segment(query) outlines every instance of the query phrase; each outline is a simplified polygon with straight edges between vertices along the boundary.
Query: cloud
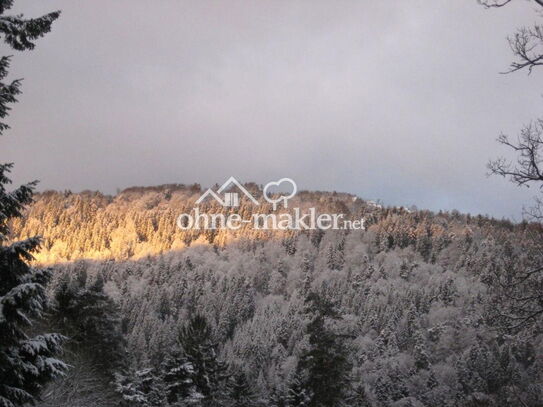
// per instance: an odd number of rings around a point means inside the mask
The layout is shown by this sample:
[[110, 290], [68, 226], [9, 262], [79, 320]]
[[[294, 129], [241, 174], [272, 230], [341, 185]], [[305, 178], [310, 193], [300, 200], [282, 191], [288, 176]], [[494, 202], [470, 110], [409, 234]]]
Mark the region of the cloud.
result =
[[531, 23], [537, 18], [532, 8], [523, 2], [502, 10], [485, 10], [473, 2], [431, 2], [419, 0], [400, 6], [393, 0], [377, 2], [329, 1], [270, 2], [168, 1], [150, 3], [146, 1], [87, 2], [55, 1], [40, 3], [20, 0], [17, 10], [33, 15], [59, 8], [64, 12], [53, 31], [32, 53], [16, 54], [12, 74], [26, 78], [21, 99], [10, 119], [13, 130], [1, 140], [2, 158], [16, 163], [16, 181], [41, 178], [41, 188], [99, 189], [108, 193], [127, 186], [196, 181], [209, 186], [233, 175], [242, 180], [263, 183], [284, 177], [293, 178], [301, 188], [341, 190], [393, 204], [412, 204], [433, 209], [456, 209], [502, 216], [518, 216], [523, 202], [528, 202], [531, 195], [500, 180], [485, 178], [485, 162], [502, 152], [494, 140], [501, 131], [513, 133], [540, 112], [540, 92], [534, 85], [540, 75], [499, 75], [511, 58], [505, 39], [517, 26]]

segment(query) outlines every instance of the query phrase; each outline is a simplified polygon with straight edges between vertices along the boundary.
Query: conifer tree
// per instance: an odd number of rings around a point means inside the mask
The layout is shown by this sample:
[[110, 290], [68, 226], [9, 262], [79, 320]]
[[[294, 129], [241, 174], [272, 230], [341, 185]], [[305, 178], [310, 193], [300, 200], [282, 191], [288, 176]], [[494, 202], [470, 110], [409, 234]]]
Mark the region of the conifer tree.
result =
[[[29, 183], [9, 192], [5, 188], [11, 181], [8, 176], [13, 164], [0, 164], [0, 407], [20, 406], [27, 403], [35, 403], [44, 384], [63, 373], [66, 368], [64, 363], [53, 356], [61, 350], [63, 336], [56, 334], [47, 334], [30, 337], [27, 331], [32, 319], [42, 317], [46, 304], [45, 286], [51, 277], [49, 271], [37, 269], [29, 265], [35, 251], [39, 248], [41, 240], [38, 236], [21, 241], [10, 242], [10, 220], [21, 217], [24, 207], [31, 202], [36, 182]], [[10, 16], [4, 14], [13, 4], [12, 0], [0, 0], [0, 37], [13, 49], [20, 51], [34, 49], [34, 41], [48, 32], [54, 20], [58, 18], [59, 12], [51, 13], [36, 19], [25, 19], [22, 15]], [[10, 62], [10, 56], [0, 57], [0, 119], [4, 119], [9, 113], [10, 104], [17, 102], [16, 96], [20, 93], [20, 79], [5, 84]], [[10, 126], [0, 121], [0, 135]]]
[[169, 403], [193, 403], [205, 397], [197, 390], [193, 379], [195, 372], [193, 365], [183, 353], [183, 352], [177, 349], [168, 356], [163, 363], [162, 369], [163, 373], [163, 379], [166, 396]]
[[196, 315], [189, 321], [187, 325], [180, 330], [178, 337], [178, 343], [183, 352], [185, 358], [192, 368], [192, 372], [190, 378], [195, 386], [196, 392], [202, 395], [204, 404], [210, 406], [219, 405], [220, 400], [225, 400], [227, 397], [228, 366], [219, 360], [217, 354], [217, 344], [214, 342], [212, 332], [205, 318], [200, 315]]
[[250, 385], [244, 372], [240, 370], [232, 376], [231, 381], [229, 388], [229, 396], [232, 406], [241, 407], [253, 407], [255, 404], [256, 397], [254, 392]]
[[271, 392], [269, 396], [269, 403], [270, 407], [287, 407], [288, 405], [288, 395], [285, 395], [283, 390], [277, 387], [274, 387]]
[[314, 395], [308, 387], [307, 384], [307, 379], [302, 372], [297, 372], [292, 381], [289, 387], [287, 397], [287, 405], [290, 407], [304, 407], [312, 405], [312, 400], [314, 399]]
[[427, 369], [430, 365], [430, 358], [427, 352], [426, 347], [425, 339], [423, 334], [420, 330], [415, 332], [414, 340], [415, 342], [414, 349], [415, 365], [417, 369]]
[[56, 312], [54, 316], [61, 329], [76, 345], [87, 349], [94, 361], [111, 372], [123, 360], [123, 339], [121, 331], [121, 325], [117, 307], [113, 301], [103, 290], [104, 282], [100, 275], [87, 289], [86, 284], [86, 273], [83, 269], [74, 281], [63, 281], [55, 294]]
[[349, 380], [350, 364], [347, 358], [347, 350], [342, 340], [330, 327], [326, 320], [340, 318], [332, 304], [320, 295], [312, 292], [306, 299], [307, 309], [312, 318], [307, 327], [310, 348], [300, 357], [297, 368], [297, 375], [289, 392], [292, 397], [296, 397], [298, 405], [320, 407], [341, 405], [346, 397], [347, 384]]
[[150, 368], [145, 368], [137, 371], [129, 369], [126, 375], [118, 373], [115, 374], [115, 380], [116, 390], [122, 397], [122, 406], [131, 407], [139, 406], [144, 407], [161, 407], [165, 405], [164, 391], [162, 383], [156, 375], [154, 369]]
[[347, 406], [358, 407], [370, 407], [370, 402], [368, 399], [364, 385], [360, 382], [353, 384], [347, 402]]

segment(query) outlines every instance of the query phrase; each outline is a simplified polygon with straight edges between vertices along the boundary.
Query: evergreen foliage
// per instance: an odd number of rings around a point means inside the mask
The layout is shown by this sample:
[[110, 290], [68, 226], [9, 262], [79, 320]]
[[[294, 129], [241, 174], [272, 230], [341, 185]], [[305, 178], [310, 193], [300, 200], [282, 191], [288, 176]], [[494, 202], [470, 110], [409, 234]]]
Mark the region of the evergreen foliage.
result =
[[333, 331], [329, 320], [339, 318], [339, 314], [333, 305], [321, 295], [316, 293], [310, 293], [305, 301], [311, 320], [307, 326], [306, 331], [309, 338], [309, 349], [302, 354], [298, 363], [298, 374], [290, 390], [291, 398], [295, 397], [295, 405], [301, 405], [315, 407], [340, 406], [346, 399], [346, 392], [351, 367], [347, 355], [347, 350], [341, 337]]
[[228, 397], [232, 406], [243, 407], [251, 407], [255, 406], [257, 397], [251, 385], [248, 381], [246, 376], [244, 372], [239, 370], [231, 376], [231, 381], [229, 384], [229, 390]]
[[55, 292], [55, 311], [53, 319], [64, 334], [70, 338], [74, 347], [84, 347], [86, 351], [99, 366], [109, 371], [119, 366], [124, 357], [123, 340], [119, 315], [117, 307], [110, 297], [104, 291], [104, 283], [101, 275], [87, 287], [87, 278], [84, 270], [79, 270], [75, 278], [66, 277]]
[[227, 390], [227, 384], [229, 376], [228, 371], [228, 366], [219, 360], [217, 352], [217, 344], [213, 339], [213, 334], [204, 316], [196, 315], [180, 331], [178, 337], [178, 344], [186, 356], [187, 360], [193, 368], [192, 380], [198, 393], [202, 394], [204, 403], [209, 406], [220, 405], [220, 400], [226, 398]]
[[[43, 316], [47, 302], [45, 287], [51, 277], [50, 270], [37, 269], [29, 265], [34, 253], [39, 249], [41, 240], [38, 236], [18, 241], [11, 241], [10, 223], [21, 216], [25, 206], [31, 203], [36, 182], [28, 183], [8, 193], [6, 186], [12, 182], [8, 175], [14, 164], [0, 164], [0, 407], [21, 406], [28, 403], [35, 403], [45, 383], [63, 374], [67, 365], [54, 357], [60, 350], [64, 338], [57, 334], [31, 335], [32, 319], [38, 319]], [[0, 0], [0, 37], [12, 48], [19, 51], [28, 50], [34, 47], [34, 41], [48, 32], [54, 20], [60, 15], [57, 11], [36, 19], [25, 19], [22, 15], [12, 16], [3, 14], [13, 5], [13, 1]], [[4, 119], [9, 113], [11, 104], [17, 102], [16, 97], [20, 92], [20, 79], [5, 84], [11, 57], [5, 56], [0, 58], [0, 118]], [[0, 135], [9, 127], [6, 123], [0, 122]]]
[[[133, 372], [152, 368], [159, 385], [155, 386], [168, 404], [165, 379], [166, 361], [173, 359], [167, 369], [179, 368], [179, 397], [170, 404], [231, 405], [233, 379], [205, 381], [195, 377], [206, 357], [188, 355], [187, 348], [199, 349], [195, 342], [208, 344], [198, 351], [237, 368], [223, 371], [226, 376], [242, 369], [256, 397], [255, 405], [281, 406], [315, 402], [310, 370], [320, 374], [317, 367], [345, 349], [347, 361], [344, 379], [336, 370], [328, 374], [340, 382], [341, 404], [354, 406], [415, 405], [457, 406], [472, 405], [538, 407], [542, 396], [541, 332], [541, 318], [533, 318], [527, 329], [505, 330], [493, 310], [504, 311], [509, 300], [500, 293], [500, 287], [515, 271], [536, 267], [543, 230], [539, 224], [518, 224], [467, 215], [375, 207], [344, 195], [300, 193], [298, 205], [320, 206], [321, 211], [332, 211], [338, 201], [345, 201], [351, 213], [359, 213], [367, 219], [368, 231], [325, 231], [271, 236], [256, 236], [253, 231], [218, 232], [212, 245], [203, 241], [179, 251], [121, 261], [117, 251], [102, 252], [103, 247], [118, 245], [110, 236], [137, 236], [127, 244], [135, 254], [145, 246], [167, 251], [175, 239], [182, 239], [175, 230], [175, 213], [199, 194], [189, 187], [131, 189], [112, 199], [93, 193], [71, 194], [49, 193], [40, 195], [26, 217], [12, 224], [21, 236], [37, 232], [55, 236], [48, 253], [72, 253], [75, 257], [100, 252], [117, 260], [70, 262], [56, 265], [55, 287], [78, 278], [81, 269], [87, 270], [86, 291], [98, 279], [104, 280], [104, 290], [119, 307], [130, 369], [120, 368], [119, 373], [138, 384]], [[196, 314], [206, 319], [205, 328], [195, 328], [194, 341], [180, 339], [179, 329], [187, 329]], [[306, 356], [320, 348], [328, 349], [308, 361]], [[310, 330], [323, 333], [322, 338], [311, 338]], [[252, 208], [243, 202], [240, 210], [250, 212]], [[206, 400], [204, 392], [215, 394]], [[74, 221], [82, 230], [74, 230]]]
[[205, 397], [197, 388], [194, 381], [195, 371], [194, 367], [185, 355], [180, 351], [173, 351], [166, 359], [162, 367], [165, 392], [168, 402], [173, 404], [178, 403], [197, 403]]
[[165, 399], [164, 395], [166, 390], [152, 368], [147, 368], [135, 371], [130, 369], [127, 375], [123, 375], [118, 372], [115, 376], [116, 391], [122, 396], [122, 405], [128, 407], [160, 407], [165, 405]]

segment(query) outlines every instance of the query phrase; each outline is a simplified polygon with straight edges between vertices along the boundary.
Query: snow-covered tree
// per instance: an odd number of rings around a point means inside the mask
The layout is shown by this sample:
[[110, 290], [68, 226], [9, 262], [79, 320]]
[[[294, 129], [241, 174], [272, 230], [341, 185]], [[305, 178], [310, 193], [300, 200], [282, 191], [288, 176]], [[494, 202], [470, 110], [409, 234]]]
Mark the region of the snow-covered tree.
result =
[[122, 405], [128, 407], [161, 407], [165, 405], [165, 390], [159, 377], [157, 377], [155, 370], [151, 368], [146, 368], [135, 371], [131, 369], [125, 374], [115, 373], [115, 389], [121, 396], [123, 401]]
[[288, 389], [287, 395], [286, 399], [288, 407], [305, 407], [310, 406], [313, 399], [314, 395], [311, 391], [306, 384], [307, 378], [299, 371], [293, 378]]
[[[369, 216], [361, 199], [351, 205], [363, 205], [355, 211], [371, 218], [366, 233], [354, 231], [344, 235], [333, 231], [322, 231], [320, 244], [312, 243], [313, 232], [292, 237], [297, 251], [287, 254], [282, 236], [256, 235], [249, 231], [239, 231], [240, 239], [219, 247], [203, 244], [160, 255], [122, 261], [85, 261], [88, 278], [87, 290], [102, 275], [105, 290], [119, 305], [131, 363], [139, 368], [152, 367], [158, 377], [163, 378], [162, 363], [175, 346], [177, 329], [187, 326], [191, 315], [204, 315], [209, 327], [206, 341], [194, 340], [195, 344], [208, 343], [201, 350], [203, 354], [216, 356], [195, 359], [221, 360], [242, 368], [257, 394], [257, 405], [266, 398], [271, 406], [286, 406], [288, 392], [311, 403], [314, 386], [308, 386], [309, 369], [296, 369], [320, 340], [327, 352], [315, 353], [305, 367], [323, 365], [318, 360], [334, 360], [337, 348], [328, 345], [328, 339], [342, 343], [350, 366], [343, 369], [349, 377], [340, 379], [337, 369], [326, 370], [332, 386], [343, 383], [344, 405], [392, 406], [411, 405], [467, 405], [482, 402], [538, 407], [541, 396], [541, 325], [533, 321], [518, 333], [505, 332], [492, 325], [489, 310], [506, 311], [496, 291], [511, 276], [537, 260], [536, 253], [543, 231], [538, 224], [519, 224], [459, 214], [377, 209]], [[169, 223], [176, 224], [173, 214], [189, 210], [196, 194], [187, 186], [178, 186], [167, 201], [162, 198], [162, 187], [130, 189], [115, 199], [94, 193], [70, 194], [51, 192], [40, 194], [25, 218], [12, 224], [20, 237], [40, 233], [55, 237], [49, 248], [59, 247], [65, 257], [80, 249], [79, 257], [107, 248], [110, 240], [126, 226], [157, 250], [166, 250], [173, 235], [182, 240], [182, 233], [170, 230]], [[195, 373], [214, 370], [190, 361], [183, 346], [178, 345], [181, 358], [170, 367], [181, 368], [178, 383], [187, 384], [203, 397], [197, 401], [182, 397], [175, 404], [230, 404], [231, 380], [221, 381], [214, 396], [206, 398], [196, 386], [196, 377], [214, 377]], [[314, 331], [323, 337], [312, 342], [309, 326], [319, 313], [303, 300], [312, 290], [334, 303], [341, 320], [325, 315]], [[77, 276], [82, 266], [77, 261], [56, 265], [55, 285], [61, 285], [61, 274]], [[343, 267], [333, 270], [329, 266], [330, 246], [337, 252], [343, 244]], [[306, 194], [308, 204], [327, 202], [327, 193]], [[431, 243], [430, 257], [421, 252], [421, 240]], [[136, 251], [141, 251], [141, 242], [133, 241]], [[521, 299], [524, 282], [515, 297]], [[528, 281], [534, 291], [541, 286]], [[298, 387], [293, 384], [296, 376], [300, 379]], [[377, 240], [386, 242], [380, 249]], [[250, 205], [242, 209], [250, 213]], [[115, 259], [119, 253], [110, 252]]]
[[75, 279], [65, 279], [55, 292], [55, 308], [54, 319], [62, 332], [71, 339], [76, 346], [84, 348], [95, 362], [110, 372], [121, 363], [123, 356], [123, 340], [120, 321], [116, 304], [104, 291], [104, 285], [103, 278], [99, 275], [96, 280], [87, 287], [86, 271], [81, 269]]
[[162, 366], [162, 379], [164, 383], [165, 394], [169, 403], [176, 404], [180, 404], [184, 403], [187, 405], [194, 404], [204, 399], [204, 395], [197, 389], [194, 381], [195, 371], [194, 367], [182, 351], [177, 349], [169, 354]]
[[345, 400], [347, 385], [349, 378], [350, 366], [347, 356], [347, 351], [342, 339], [329, 325], [327, 319], [335, 319], [339, 317], [332, 304], [319, 294], [310, 293], [306, 300], [307, 310], [311, 319], [307, 327], [307, 334], [309, 338], [309, 349], [301, 355], [297, 368], [298, 372], [297, 381], [291, 389], [291, 393], [294, 392], [300, 400], [307, 396], [310, 400], [296, 405], [305, 405], [315, 407], [339, 405]]
[[[63, 337], [57, 334], [29, 335], [28, 330], [32, 323], [32, 318], [42, 317], [46, 304], [45, 286], [50, 278], [50, 271], [32, 268], [29, 264], [40, 245], [41, 239], [36, 237], [14, 242], [10, 241], [10, 221], [21, 216], [23, 208], [32, 201], [34, 182], [22, 186], [10, 192], [5, 188], [11, 182], [8, 176], [13, 164], [0, 164], [0, 407], [11, 407], [35, 402], [44, 384], [63, 373], [66, 368], [65, 364], [53, 356], [61, 350]], [[36, 19], [25, 19], [22, 15], [12, 16], [4, 14], [13, 5], [13, 1], [0, 0], [0, 37], [12, 48], [20, 51], [33, 49], [34, 41], [48, 32], [54, 20], [60, 15], [57, 11]], [[0, 58], [0, 120], [8, 115], [10, 108], [9, 104], [16, 102], [16, 97], [20, 92], [20, 81], [16, 80], [10, 83], [4, 83], [9, 67], [10, 57], [5, 56]], [[6, 123], [0, 122], [0, 135], [9, 127]]]
[[255, 406], [256, 401], [256, 397], [255, 393], [244, 372], [240, 370], [232, 375], [231, 380], [229, 384], [229, 390], [228, 394], [230, 401], [231, 405], [237, 407], [251, 407]]
[[212, 406], [227, 398], [228, 367], [225, 363], [219, 360], [217, 352], [217, 345], [213, 339], [212, 332], [204, 316], [196, 315], [180, 331], [178, 337], [178, 344], [182, 351], [187, 364], [183, 365], [190, 371], [189, 377], [195, 387], [196, 394], [201, 395], [203, 402], [207, 405]]

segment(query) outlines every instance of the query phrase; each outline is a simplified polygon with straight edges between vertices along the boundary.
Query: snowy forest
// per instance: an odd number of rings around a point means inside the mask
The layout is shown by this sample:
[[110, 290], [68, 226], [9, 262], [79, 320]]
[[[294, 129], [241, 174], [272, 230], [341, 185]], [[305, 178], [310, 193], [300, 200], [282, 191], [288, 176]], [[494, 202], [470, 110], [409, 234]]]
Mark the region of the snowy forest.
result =
[[[366, 231], [335, 231], [282, 232], [258, 237], [253, 230], [197, 234], [176, 230], [175, 214], [192, 205], [200, 193], [199, 185], [149, 188], [130, 188], [113, 197], [95, 193], [46, 192], [38, 195], [24, 217], [12, 222], [16, 236], [48, 235], [37, 258], [55, 264], [48, 290], [51, 306], [46, 326], [69, 338], [63, 360], [71, 366], [66, 376], [45, 388], [44, 406], [175, 406], [179, 405], [256, 406], [539, 406], [542, 396], [543, 349], [540, 318], [532, 315], [541, 309], [541, 275], [525, 273], [541, 264], [542, 227], [535, 223], [514, 223], [458, 213], [436, 213], [396, 207], [384, 208], [347, 194], [308, 192], [298, 194], [298, 205], [314, 205], [322, 211], [344, 211], [351, 216], [366, 216]], [[253, 204], [243, 201], [239, 212], [253, 211]]]
[[[195, 183], [128, 188], [111, 195], [93, 191], [36, 191], [37, 181], [10, 188], [13, 163], [0, 164], [0, 407], [292, 407], [539, 407], [543, 406], [543, 199], [538, 197], [522, 223], [451, 211], [432, 211], [378, 204], [353, 194], [321, 191], [300, 191], [289, 202], [290, 208], [315, 208], [318, 213], [344, 214], [348, 220], [364, 220], [365, 230], [261, 230], [245, 225], [238, 230], [183, 230], [175, 223], [180, 214], [191, 212], [205, 189]], [[543, 185], [543, 118], [524, 126], [516, 140], [503, 135], [497, 141], [516, 155], [516, 162], [500, 158], [488, 163], [489, 173], [507, 178], [518, 186]], [[0, 0], [0, 38], [11, 51], [30, 51], [61, 15], [57, 10], [35, 18], [9, 13], [13, 0]], [[543, 27], [522, 28], [508, 40], [515, 57], [509, 72], [531, 71], [543, 64]], [[21, 92], [21, 79], [8, 80], [12, 56], [0, 56], [0, 136], [10, 128], [5, 120]], [[257, 207], [244, 197], [238, 206], [226, 209], [209, 199], [198, 207], [207, 213], [238, 213], [245, 219], [255, 213], [270, 213], [276, 209], [264, 203]], [[480, 0], [486, 9], [507, 8], [511, 0]], [[248, 182], [243, 186], [262, 202], [263, 186]], [[543, 0], [530, 2], [543, 8]]]

